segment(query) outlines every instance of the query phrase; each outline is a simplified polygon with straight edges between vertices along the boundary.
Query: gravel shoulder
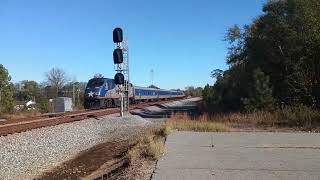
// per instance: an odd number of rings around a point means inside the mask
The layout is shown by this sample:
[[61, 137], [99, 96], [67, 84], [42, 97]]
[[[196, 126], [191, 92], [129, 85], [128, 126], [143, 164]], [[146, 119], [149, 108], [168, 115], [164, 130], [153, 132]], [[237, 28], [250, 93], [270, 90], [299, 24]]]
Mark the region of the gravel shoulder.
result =
[[124, 138], [128, 135], [130, 135], [129, 131], [134, 128], [139, 131], [139, 127], [144, 127], [150, 125], [150, 122], [143, 119], [138, 116], [128, 116], [121, 118], [117, 117], [117, 115], [112, 115], [99, 118], [100, 119], [89, 119], [82, 121], [60, 125], [52, 127], [48, 127], [12, 135], [0, 137], [0, 160], [1, 164], [0, 169], [0, 179], [31, 179], [38, 176], [43, 172], [47, 171], [52, 168], [57, 166], [66, 160], [74, 158], [77, 154], [94, 146], [113, 139]]

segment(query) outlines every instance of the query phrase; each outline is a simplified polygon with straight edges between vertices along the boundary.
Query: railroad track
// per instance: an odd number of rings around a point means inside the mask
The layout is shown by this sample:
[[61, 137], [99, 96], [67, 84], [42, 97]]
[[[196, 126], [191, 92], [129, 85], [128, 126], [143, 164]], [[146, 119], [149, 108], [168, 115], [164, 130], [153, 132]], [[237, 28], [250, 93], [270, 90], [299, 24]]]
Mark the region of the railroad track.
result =
[[[66, 113], [52, 114], [48, 114], [41, 116], [37, 116], [33, 118], [32, 117], [28, 118], [19, 119], [9, 123], [0, 125], [0, 136], [5, 136], [11, 134], [18, 133], [30, 130], [49, 126], [53, 126], [65, 123], [68, 123], [82, 120], [95, 117], [99, 117], [120, 112], [120, 108], [112, 108], [108, 109], [97, 110], [85, 111], [86, 110], [79, 111]], [[176, 101], [177, 99], [172, 100], [155, 102], [151, 102], [142, 104], [132, 105], [130, 107], [130, 111], [134, 109], [139, 109], [150, 106], [154, 105], [163, 104], [170, 102]]]

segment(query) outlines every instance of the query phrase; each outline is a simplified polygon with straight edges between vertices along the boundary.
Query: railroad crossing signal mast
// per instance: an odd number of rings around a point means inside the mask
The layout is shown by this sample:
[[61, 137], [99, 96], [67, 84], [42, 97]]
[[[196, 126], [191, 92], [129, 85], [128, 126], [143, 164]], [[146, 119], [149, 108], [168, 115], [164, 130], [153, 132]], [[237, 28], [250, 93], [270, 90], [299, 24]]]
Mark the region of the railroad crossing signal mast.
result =
[[130, 87], [129, 70], [129, 51], [127, 38], [123, 43], [123, 32], [121, 28], [115, 28], [113, 31], [113, 41], [115, 44], [115, 48], [113, 52], [113, 56], [114, 64], [117, 66], [116, 71], [117, 72], [114, 78], [115, 84], [117, 85], [118, 89], [120, 105], [121, 113], [120, 111], [120, 115], [122, 118], [124, 111], [129, 111], [129, 91]]

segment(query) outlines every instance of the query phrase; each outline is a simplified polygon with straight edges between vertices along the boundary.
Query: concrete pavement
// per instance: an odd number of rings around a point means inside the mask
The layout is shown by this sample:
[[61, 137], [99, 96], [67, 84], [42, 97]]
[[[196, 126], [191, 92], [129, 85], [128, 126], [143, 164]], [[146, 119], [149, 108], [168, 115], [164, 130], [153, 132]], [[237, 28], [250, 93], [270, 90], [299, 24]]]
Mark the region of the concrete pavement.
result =
[[153, 177], [154, 180], [180, 180], [194, 179], [198, 180], [217, 179], [241, 179], [245, 180], [252, 179], [291, 179], [303, 180], [306, 179], [320, 179], [320, 134], [304, 133], [209, 133], [187, 132], [175, 132], [169, 136], [166, 145], [166, 154], [158, 163], [157, 168]]

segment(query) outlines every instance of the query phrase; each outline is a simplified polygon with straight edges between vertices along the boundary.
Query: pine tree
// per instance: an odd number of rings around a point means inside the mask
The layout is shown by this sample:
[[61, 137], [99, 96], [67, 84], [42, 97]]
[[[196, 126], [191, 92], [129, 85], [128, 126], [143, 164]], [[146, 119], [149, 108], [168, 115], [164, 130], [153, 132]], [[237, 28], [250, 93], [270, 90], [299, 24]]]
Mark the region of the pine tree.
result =
[[275, 100], [273, 97], [272, 92], [272, 88], [270, 84], [270, 80], [268, 76], [267, 76], [259, 68], [254, 71], [253, 77], [254, 79], [254, 84], [252, 94], [251, 92], [251, 97], [247, 98], [244, 99], [245, 108], [249, 111], [266, 110], [271, 110], [274, 108]]

